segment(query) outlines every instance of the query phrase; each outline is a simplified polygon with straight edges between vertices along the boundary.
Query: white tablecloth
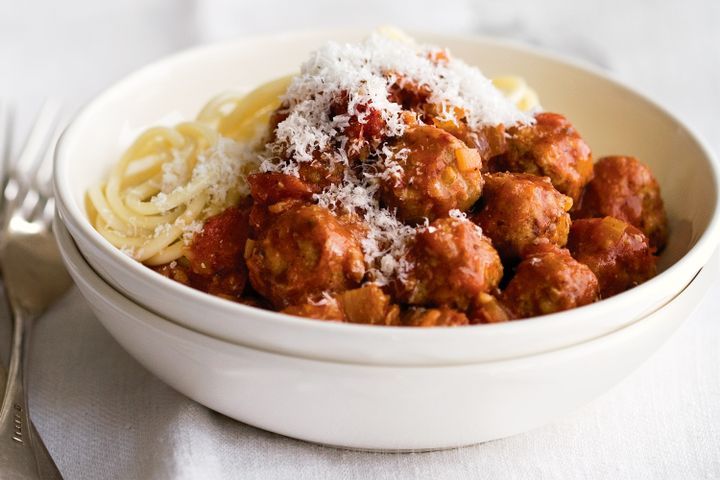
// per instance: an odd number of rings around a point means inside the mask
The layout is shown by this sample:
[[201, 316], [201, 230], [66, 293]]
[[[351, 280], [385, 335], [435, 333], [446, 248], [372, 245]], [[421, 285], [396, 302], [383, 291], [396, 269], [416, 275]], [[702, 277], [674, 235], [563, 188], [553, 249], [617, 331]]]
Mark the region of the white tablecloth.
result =
[[[257, 479], [475, 478], [656, 478], [679, 479], [720, 478], [720, 284], [717, 280], [695, 314], [649, 362], [605, 396], [554, 424], [523, 435], [464, 449], [420, 454], [371, 454], [324, 448], [270, 434], [223, 417], [179, 395], [152, 376], [123, 351], [94, 318], [83, 298], [74, 289], [37, 324], [30, 371], [31, 408], [37, 425], [66, 479], [230, 478]], [[25, 130], [43, 95], [61, 96], [74, 108], [121, 75], [157, 57], [189, 45], [250, 33], [322, 26], [395, 24], [410, 28], [483, 33], [513, 37], [584, 58], [609, 69], [683, 116], [720, 151], [720, 28], [720, 2], [709, 0], [682, 2], [605, 2], [417, 1], [383, 7], [380, 0], [348, 3], [326, 0], [288, 5], [278, 0], [261, 2], [142, 0], [109, 3], [87, 0], [4, 2], [0, 4], [0, 99], [10, 99], [19, 110], [19, 133]], [[0, 340], [8, 339], [7, 315], [0, 316]]]

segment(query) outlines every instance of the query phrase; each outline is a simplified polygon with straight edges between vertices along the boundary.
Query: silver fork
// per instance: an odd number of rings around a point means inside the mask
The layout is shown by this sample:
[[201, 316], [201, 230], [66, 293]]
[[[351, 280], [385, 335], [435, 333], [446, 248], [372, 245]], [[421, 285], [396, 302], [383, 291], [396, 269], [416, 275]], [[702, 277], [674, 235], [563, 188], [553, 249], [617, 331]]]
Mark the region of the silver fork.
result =
[[[10, 156], [12, 152], [12, 142], [13, 134], [12, 113], [7, 103], [0, 101], [0, 193], [4, 190], [5, 183], [7, 176], [5, 166], [9, 164]], [[0, 397], [1, 399], [5, 389], [6, 379], [6, 371], [0, 359]], [[0, 347], [0, 352], [4, 353], [5, 344]], [[0, 196], [0, 207], [2, 207], [2, 196]], [[2, 339], [3, 343], [6, 340]], [[0, 401], [0, 408], [2, 404]]]
[[30, 420], [26, 392], [25, 369], [30, 341], [30, 332], [35, 319], [39, 316], [70, 287], [71, 281], [64, 268], [51, 231], [51, 224], [54, 207], [51, 184], [52, 154], [58, 134], [59, 105], [46, 102], [40, 113], [21, 154], [14, 164], [6, 163], [3, 167], [8, 174], [2, 194], [2, 227], [0, 231], [0, 268], [3, 274], [5, 291], [9, 301], [13, 318], [13, 337], [6, 389], [0, 412], [0, 477], [14, 479], [61, 479], [61, 475]]

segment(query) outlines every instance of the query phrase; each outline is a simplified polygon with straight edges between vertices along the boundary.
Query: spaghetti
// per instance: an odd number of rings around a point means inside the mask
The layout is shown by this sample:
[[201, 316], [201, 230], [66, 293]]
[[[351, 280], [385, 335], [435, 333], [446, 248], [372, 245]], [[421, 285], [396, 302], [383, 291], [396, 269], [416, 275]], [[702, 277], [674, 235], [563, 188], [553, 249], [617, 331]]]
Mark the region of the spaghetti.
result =
[[105, 182], [90, 189], [87, 196], [89, 214], [95, 228], [112, 244], [137, 260], [151, 266], [169, 263], [183, 256], [193, 234], [200, 231], [205, 220], [233, 205], [249, 193], [245, 177], [257, 169], [257, 142], [265, 133], [270, 115], [279, 106], [279, 97], [286, 89], [291, 77], [284, 77], [265, 84], [246, 95], [228, 94], [216, 97], [201, 110], [195, 121], [182, 123], [173, 128], [153, 127], [141, 134], [120, 159]]

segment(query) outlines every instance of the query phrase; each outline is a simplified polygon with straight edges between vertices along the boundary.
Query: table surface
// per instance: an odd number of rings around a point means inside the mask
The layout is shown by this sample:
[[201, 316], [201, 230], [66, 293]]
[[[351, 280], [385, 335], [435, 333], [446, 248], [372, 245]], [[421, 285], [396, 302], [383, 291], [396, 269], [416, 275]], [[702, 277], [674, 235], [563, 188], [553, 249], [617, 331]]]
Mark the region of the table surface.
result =
[[[421, 454], [371, 454], [324, 448], [270, 434], [227, 419], [179, 395], [139, 366], [96, 321], [83, 298], [74, 289], [37, 324], [31, 359], [31, 409], [37, 425], [67, 479], [96, 478], [463, 478], [720, 478], [720, 282], [716, 281], [692, 317], [658, 353], [626, 380], [604, 396], [554, 424], [518, 436], [463, 449]], [[255, 33], [317, 27], [397, 25], [410, 29], [478, 33], [514, 38], [587, 60], [607, 69], [674, 111], [720, 151], [720, 28], [720, 2], [713, 0], [669, 2], [611, 0], [606, 2], [460, 1], [391, 3], [369, 0], [351, 8], [330, 0], [292, 3], [273, 0], [234, 3], [230, 0], [130, 0], [110, 3], [87, 0], [0, 2], [0, 100], [9, 100], [16, 106], [19, 138], [45, 96], [61, 97], [74, 109], [117, 78], [154, 59], [187, 46]], [[0, 340], [8, 339], [7, 313], [0, 315]]]

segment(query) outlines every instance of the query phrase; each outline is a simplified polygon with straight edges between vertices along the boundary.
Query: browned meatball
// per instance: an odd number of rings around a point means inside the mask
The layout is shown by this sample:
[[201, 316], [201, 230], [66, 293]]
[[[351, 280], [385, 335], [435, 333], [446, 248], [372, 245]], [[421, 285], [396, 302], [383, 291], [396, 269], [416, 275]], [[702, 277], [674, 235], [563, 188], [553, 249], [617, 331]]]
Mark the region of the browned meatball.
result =
[[293, 315], [317, 319], [342, 321], [353, 323], [376, 325], [400, 325], [400, 307], [392, 302], [391, 297], [385, 293], [376, 284], [367, 284], [359, 288], [345, 291], [332, 296], [327, 294], [317, 299], [307, 299], [304, 303], [285, 308], [282, 312]]
[[393, 148], [396, 163], [403, 171], [392, 175], [392, 170], [386, 170], [382, 181], [381, 196], [388, 208], [397, 209], [398, 218], [409, 223], [417, 223], [426, 218], [431, 220], [445, 216], [452, 209], [468, 210], [480, 196], [483, 182], [481, 172], [482, 161], [476, 149], [469, 148], [460, 140], [441, 129], [431, 126], [419, 126], [408, 129]]
[[304, 304], [294, 305], [285, 308], [280, 312], [291, 315], [321, 320], [327, 320], [344, 321], [346, 318], [344, 312], [336, 299], [332, 297], [324, 297], [314, 301], [307, 299]]
[[279, 202], [291, 199], [304, 200], [309, 200], [313, 194], [313, 189], [299, 178], [290, 175], [274, 172], [264, 172], [249, 175], [247, 179], [250, 187], [250, 192], [255, 204], [268, 205], [272, 205]]
[[544, 245], [528, 255], [518, 266], [515, 274], [502, 294], [502, 301], [521, 319], [571, 309], [597, 301], [599, 292], [598, 281], [590, 268], [572, 258], [567, 250], [550, 245]]
[[508, 148], [506, 131], [504, 125], [485, 126], [477, 129], [468, 127], [466, 113], [457, 107], [453, 113], [455, 118], [451, 120], [447, 119], [446, 106], [429, 102], [432, 93], [427, 85], [413, 82], [397, 72], [393, 72], [398, 81], [389, 88], [389, 99], [401, 105], [405, 111], [404, 119], [407, 125], [415, 125], [422, 123], [434, 126], [446, 131], [461, 140], [469, 147], [477, 149], [483, 161], [483, 167], [487, 166], [484, 160], [506, 153]]
[[650, 241], [650, 245], [659, 251], [665, 246], [668, 233], [667, 219], [660, 192], [660, 188], [650, 169], [633, 156], [609, 156], [601, 159], [594, 165], [595, 177], [588, 185], [580, 203], [573, 214], [574, 218], [585, 218], [611, 216], [627, 222], [643, 231]]
[[467, 219], [443, 218], [434, 221], [427, 229], [422, 230], [417, 234], [408, 254], [408, 261], [411, 267], [404, 280], [396, 282], [396, 296], [401, 302], [416, 305], [449, 305], [464, 311], [478, 294], [489, 291], [497, 286], [502, 277], [503, 269], [499, 256], [487, 238], [483, 236], [478, 227]]
[[534, 125], [509, 128], [510, 135], [508, 152], [493, 168], [515, 172], [522, 172], [549, 177], [557, 190], [577, 201], [581, 194], [584, 186], [592, 179], [593, 173], [592, 155], [590, 149], [571, 124], [564, 116], [553, 113], [540, 113], [535, 116], [536, 121]]
[[316, 205], [306, 205], [287, 209], [266, 226], [249, 250], [247, 262], [252, 287], [279, 308], [302, 303], [307, 299], [317, 297], [326, 292], [339, 292], [358, 286], [364, 277], [365, 267], [361, 246], [351, 229], [344, 225], [328, 210]]
[[568, 213], [572, 205], [572, 200], [555, 189], [547, 177], [538, 177], [534, 175], [513, 173], [497, 173], [486, 175], [484, 193], [480, 203], [480, 208], [473, 218], [483, 229], [483, 234], [491, 238], [494, 246], [505, 261], [517, 261], [526, 249], [538, 243], [547, 242], [560, 246], [566, 244], [570, 223], [570, 217]]
[[360, 288], [346, 291], [337, 295], [338, 300], [344, 311], [347, 321], [353, 323], [359, 323], [375, 325], [398, 325], [400, 322], [400, 309], [398, 305], [394, 305], [390, 296], [384, 293], [377, 285], [371, 284], [367, 284]]
[[469, 312], [470, 322], [474, 324], [481, 323], [500, 323], [515, 319], [515, 316], [509, 308], [495, 295], [487, 293], [479, 294]]
[[[328, 186], [342, 181], [344, 172], [344, 165], [335, 161], [328, 151], [314, 150], [312, 154], [312, 160], [298, 162], [298, 174], [299, 180], [314, 193], [318, 193]], [[265, 142], [277, 142], [276, 129], [279, 124], [287, 119], [289, 108], [288, 103], [284, 103], [273, 112], [270, 119], [268, 132], [271, 132]], [[291, 159], [293, 155], [285, 149], [281, 142], [273, 152], [278, 162]], [[346, 130], [345, 135], [348, 140], [348, 147], [355, 144], [358, 119], [354, 116], [351, 120], [353, 131]], [[328, 113], [331, 117], [341, 112], [335, 110], [344, 104], [345, 112], [347, 111], [347, 95], [341, 96]], [[374, 130], [383, 127], [377, 123], [377, 114], [368, 119]]]
[[454, 326], [461, 326], [469, 324], [469, 320], [465, 314], [447, 307], [433, 308], [424, 308], [412, 307], [403, 313], [402, 318], [402, 324], [406, 326], [421, 327]]
[[247, 280], [247, 275], [244, 270], [240, 268], [232, 270], [221, 271], [208, 275], [203, 275], [195, 273], [185, 258], [178, 261], [151, 268], [166, 277], [183, 284], [219, 297], [238, 302], [244, 303], [245, 298], [244, 293]]
[[[349, 117], [348, 124], [343, 131], [345, 139], [344, 145], [337, 145], [338, 148], [344, 148], [351, 163], [360, 160], [366, 159], [371, 150], [379, 147], [385, 137], [382, 132], [386, 125], [381, 112], [365, 104], [355, 106], [358, 112], [364, 115], [362, 123], [355, 114]], [[331, 107], [330, 118], [340, 115], [346, 115], [348, 106], [348, 95], [344, 91], [335, 101]]]
[[389, 94], [388, 99], [402, 106], [403, 110], [411, 111], [420, 116], [424, 116], [428, 107], [428, 102], [432, 92], [428, 85], [424, 84], [419, 84], [409, 79], [400, 72], [390, 72], [396, 79], [395, 83], [389, 87]]
[[644, 282], [656, 274], [656, 258], [653, 254], [647, 238], [641, 231], [625, 222], [612, 217], [584, 219], [574, 221], [571, 227], [568, 243], [568, 248], [575, 259], [589, 267], [595, 274], [598, 279], [601, 295], [606, 298], [626, 290]]
[[490, 126], [475, 130], [470, 128], [464, 123], [458, 124], [454, 122], [437, 122], [436, 120], [435, 125], [450, 133], [462, 141], [469, 147], [477, 149], [483, 161], [482, 170], [486, 171], [490, 161], [497, 156], [504, 154], [508, 151], [508, 142], [504, 125]]
[[341, 183], [344, 173], [344, 166], [340, 163], [330, 159], [324, 158], [320, 155], [316, 154], [314, 160], [307, 162], [298, 162], [298, 175], [301, 180], [312, 188], [313, 192], [318, 193], [324, 189], [331, 185]]

